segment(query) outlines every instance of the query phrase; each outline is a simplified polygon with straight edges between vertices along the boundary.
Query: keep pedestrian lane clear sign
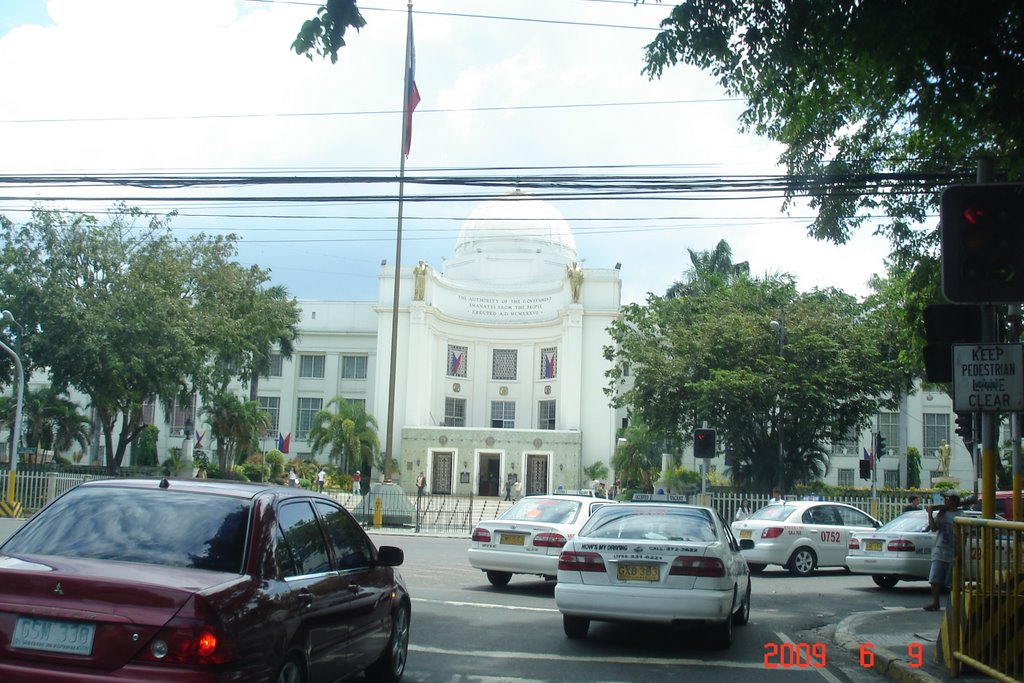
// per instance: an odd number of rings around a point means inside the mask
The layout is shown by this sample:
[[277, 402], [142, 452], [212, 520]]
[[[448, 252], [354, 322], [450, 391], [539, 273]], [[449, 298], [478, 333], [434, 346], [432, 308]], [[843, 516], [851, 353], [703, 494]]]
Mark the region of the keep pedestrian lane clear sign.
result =
[[1020, 344], [955, 344], [953, 348], [953, 368], [954, 410], [973, 412], [1024, 412], [1024, 390], [1022, 386], [1022, 363], [1024, 359], [1024, 347]]

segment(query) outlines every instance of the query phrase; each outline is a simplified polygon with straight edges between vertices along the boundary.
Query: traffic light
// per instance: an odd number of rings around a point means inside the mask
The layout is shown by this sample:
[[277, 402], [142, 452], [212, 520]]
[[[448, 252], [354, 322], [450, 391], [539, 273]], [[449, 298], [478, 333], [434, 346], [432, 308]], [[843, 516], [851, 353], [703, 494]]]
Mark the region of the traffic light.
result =
[[957, 426], [955, 431], [962, 439], [969, 451], [973, 451], [973, 445], [974, 441], [973, 434], [974, 421], [973, 417], [973, 413], [957, 413], [955, 421]]
[[716, 430], [708, 428], [699, 428], [694, 430], [694, 457], [697, 458], [707, 459], [714, 458], [716, 454]]
[[979, 184], [948, 186], [941, 196], [941, 240], [942, 286], [946, 299], [954, 303], [1012, 303], [1024, 301], [1024, 184]]
[[923, 349], [926, 380], [931, 383], [952, 382], [952, 345], [959, 343], [980, 343], [982, 339], [982, 322], [981, 307], [976, 305], [935, 304], [924, 307], [923, 315], [927, 343]]
[[884, 436], [880, 432], [876, 432], [874, 435], [873, 454], [875, 459], [880, 459], [885, 452], [886, 445]]
[[866, 480], [871, 480], [871, 460], [861, 459], [859, 462], [860, 478]]

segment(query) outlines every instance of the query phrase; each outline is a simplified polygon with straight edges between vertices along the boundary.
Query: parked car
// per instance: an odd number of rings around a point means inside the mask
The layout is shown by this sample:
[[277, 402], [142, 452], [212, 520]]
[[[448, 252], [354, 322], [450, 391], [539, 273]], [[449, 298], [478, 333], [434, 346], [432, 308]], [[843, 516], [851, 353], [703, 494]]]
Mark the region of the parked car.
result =
[[752, 572], [759, 573], [769, 564], [781, 565], [789, 569], [790, 573], [797, 576], [808, 576], [818, 567], [845, 567], [847, 547], [853, 532], [869, 529], [877, 529], [882, 523], [855, 507], [839, 503], [816, 501], [788, 501], [781, 504], [773, 504], [755, 511], [748, 519], [732, 523], [732, 532], [739, 539], [743, 554]]
[[299, 489], [271, 485], [207, 480], [108, 479], [80, 484], [46, 506], [0, 546], [0, 681], [273, 681], [285, 683], [341, 680], [366, 670], [372, 681], [400, 681], [406, 664], [410, 619], [410, 597], [396, 567], [404, 562], [401, 548], [375, 545], [347, 511], [330, 498]]
[[[926, 510], [913, 510], [902, 514], [876, 530], [864, 531], [853, 534], [848, 545], [846, 565], [853, 572], [871, 575], [875, 584], [884, 589], [891, 589], [901, 581], [923, 581], [928, 579], [931, 562], [931, 554], [937, 533], [930, 530]], [[964, 577], [970, 580], [977, 553], [972, 551], [972, 557], [966, 558], [962, 566]], [[1009, 557], [1006, 552], [997, 552], [997, 558], [1002, 558], [1005, 567]], [[963, 515], [976, 517], [981, 514], [976, 511], [962, 511]], [[972, 546], [972, 550], [977, 551], [978, 546]]]
[[[1013, 491], [997, 491], [995, 495], [995, 511], [996, 515], [1010, 521], [1014, 521], [1013, 508]], [[980, 495], [974, 505], [974, 510], [979, 511], [982, 509], [982, 500]], [[1022, 492], [1022, 500], [1024, 500], [1024, 492]]]
[[718, 646], [729, 647], [733, 640], [733, 625], [744, 625], [749, 621], [751, 590], [750, 574], [738, 543], [722, 517], [712, 508], [678, 504], [629, 502], [599, 509], [560, 554], [554, 600], [563, 617], [564, 633], [570, 638], [585, 638], [592, 620], [636, 622], [676, 625], [688, 622], [710, 623]]
[[485, 572], [488, 580], [495, 587], [506, 587], [514, 574], [532, 574], [553, 580], [557, 573], [559, 553], [568, 540], [572, 538], [596, 510], [615, 503], [609, 500], [579, 495], [555, 494], [530, 496], [521, 499], [496, 519], [478, 524], [472, 533], [472, 543], [468, 551], [470, 565]]

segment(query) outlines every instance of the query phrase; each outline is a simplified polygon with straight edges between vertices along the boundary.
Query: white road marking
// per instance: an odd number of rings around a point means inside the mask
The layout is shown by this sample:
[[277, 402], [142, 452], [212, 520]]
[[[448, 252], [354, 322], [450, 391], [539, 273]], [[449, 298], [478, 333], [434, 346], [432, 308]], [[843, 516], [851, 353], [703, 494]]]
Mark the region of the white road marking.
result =
[[[831, 683], [841, 683], [841, 680], [824, 668], [814, 667], [810, 667], [817, 671], [824, 678]], [[781, 632], [775, 632], [780, 641], [793, 645], [796, 643], [787, 635]]]
[[408, 650], [429, 654], [436, 654], [448, 656], [464, 656], [478, 658], [509, 659], [521, 660], [590, 663], [624, 664], [631, 665], [658, 665], [708, 667], [720, 667], [742, 669], [763, 670], [763, 662], [752, 663], [723, 660], [713, 660], [709, 661], [693, 659], [613, 656], [576, 656], [561, 654], [548, 654], [532, 652], [480, 651], [456, 650], [421, 646], [410, 644]]
[[483, 603], [468, 601], [461, 601], [439, 600], [419, 598], [412, 598], [413, 602], [461, 607], [472, 607], [488, 609], [500, 609], [514, 611], [525, 611], [534, 612], [553, 613], [558, 614], [559, 610], [555, 608], [529, 607], [489, 603]]

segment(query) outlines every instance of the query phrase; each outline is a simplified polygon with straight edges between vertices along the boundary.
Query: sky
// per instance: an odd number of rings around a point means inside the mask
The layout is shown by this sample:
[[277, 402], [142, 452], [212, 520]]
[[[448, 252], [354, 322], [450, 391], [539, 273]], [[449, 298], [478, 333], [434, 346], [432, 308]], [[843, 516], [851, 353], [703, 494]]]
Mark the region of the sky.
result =
[[[338, 62], [300, 57], [288, 49], [303, 21], [313, 16], [319, 3], [248, 0], [5, 0], [0, 11], [0, 175], [60, 174], [316, 175], [388, 181], [343, 184], [150, 189], [77, 186], [0, 185], [0, 213], [19, 223], [34, 205], [96, 213], [109, 210], [115, 197], [154, 213], [178, 212], [170, 226], [183, 239], [199, 233], [235, 233], [239, 238], [239, 261], [271, 270], [271, 279], [299, 299], [376, 300], [381, 261], [395, 262], [407, 2], [394, 0], [359, 2], [368, 25], [348, 34]], [[439, 270], [453, 251], [460, 224], [481, 200], [515, 189], [514, 179], [544, 174], [719, 175], [778, 174], [779, 145], [738, 131], [743, 102], [728, 96], [712, 77], [688, 66], [675, 66], [655, 81], [642, 74], [644, 49], [672, 5], [628, 0], [418, 0], [413, 4], [416, 80], [422, 99], [413, 117], [412, 149], [405, 165], [402, 262], [408, 268], [422, 258]], [[609, 268], [620, 262], [624, 302], [642, 301], [648, 292], [663, 293], [690, 265], [687, 249], [710, 250], [723, 238], [732, 246], [734, 261], [749, 261], [752, 274], [792, 273], [801, 290], [833, 286], [864, 297], [869, 276], [883, 273], [887, 242], [864, 228], [846, 245], [834, 246], [807, 237], [812, 211], [798, 203], [783, 214], [781, 197], [677, 195], [660, 198], [559, 198], [550, 200], [570, 222], [584, 267]], [[496, 187], [441, 186], [414, 182], [418, 177], [497, 176], [508, 181]]]

